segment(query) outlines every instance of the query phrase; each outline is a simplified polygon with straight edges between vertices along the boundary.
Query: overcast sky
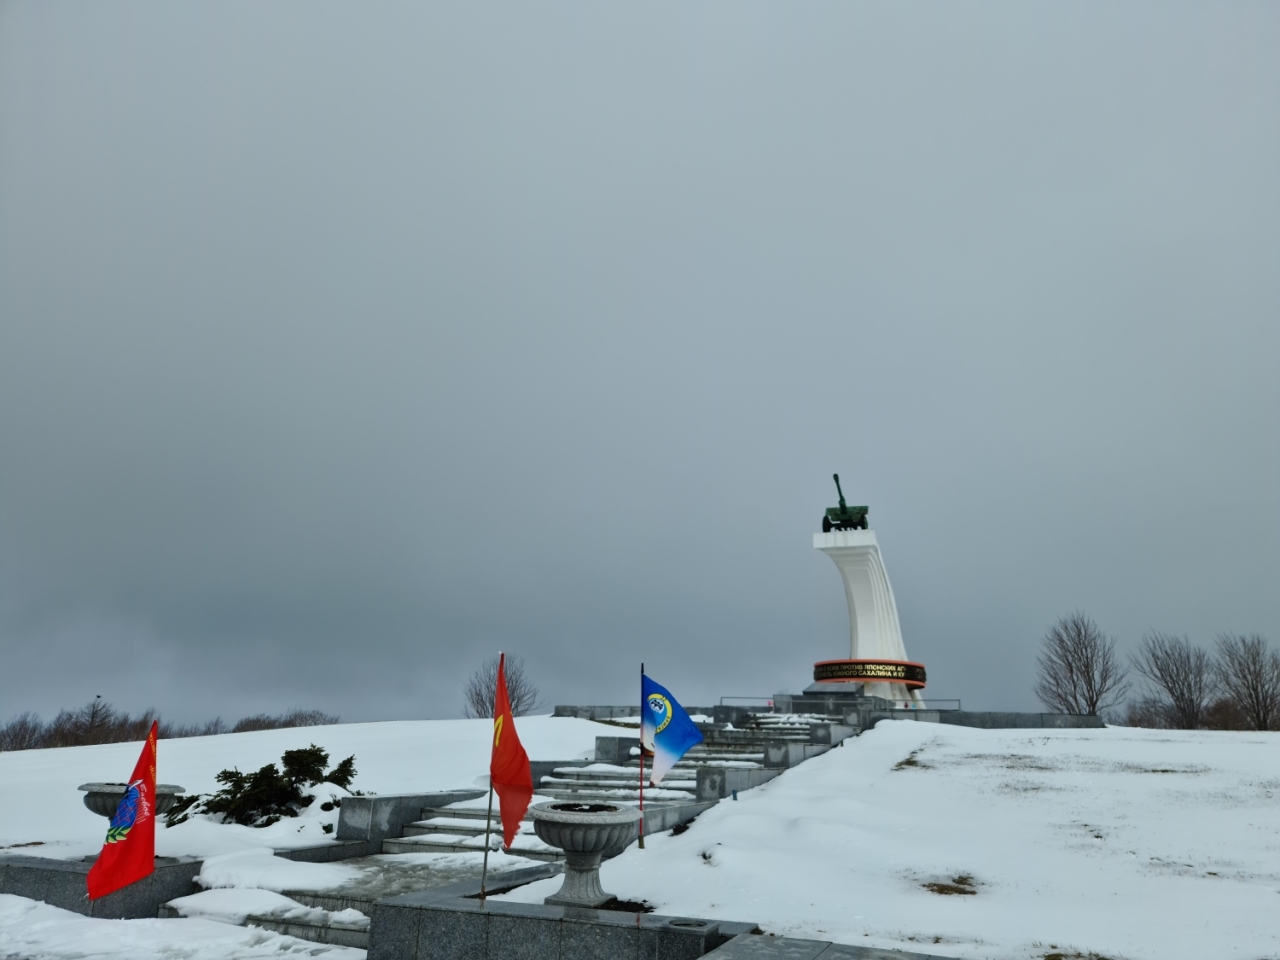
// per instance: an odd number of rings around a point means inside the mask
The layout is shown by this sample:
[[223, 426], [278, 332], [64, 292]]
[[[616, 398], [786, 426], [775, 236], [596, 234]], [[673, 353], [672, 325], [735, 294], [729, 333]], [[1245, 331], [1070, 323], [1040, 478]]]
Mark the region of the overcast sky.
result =
[[842, 581], [812, 541], [839, 470], [850, 502], [868, 504], [897, 599], [908, 655], [928, 665], [930, 694], [977, 708], [1038, 709], [1032, 690], [1038, 641], [1056, 616], [1081, 608], [1129, 651], [1151, 627], [1209, 644], [1218, 631], [1280, 633], [1280, 4], [1262, 3], [307, 3], [4, 3], [0, 7], [0, 718], [106, 699], [187, 722], [304, 705], [359, 719], [459, 716], [464, 677], [499, 648], [524, 656], [546, 704], [635, 702], [639, 662], [687, 703], [804, 688], [815, 660], [848, 655]]

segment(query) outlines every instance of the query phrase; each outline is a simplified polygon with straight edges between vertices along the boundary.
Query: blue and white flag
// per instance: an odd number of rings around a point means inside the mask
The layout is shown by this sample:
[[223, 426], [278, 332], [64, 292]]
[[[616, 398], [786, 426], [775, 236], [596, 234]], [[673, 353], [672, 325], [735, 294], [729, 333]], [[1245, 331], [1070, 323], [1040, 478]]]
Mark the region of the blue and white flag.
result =
[[703, 740], [702, 734], [683, 708], [667, 690], [642, 673], [641, 736], [642, 746], [653, 754], [651, 784], [656, 786], [689, 749]]

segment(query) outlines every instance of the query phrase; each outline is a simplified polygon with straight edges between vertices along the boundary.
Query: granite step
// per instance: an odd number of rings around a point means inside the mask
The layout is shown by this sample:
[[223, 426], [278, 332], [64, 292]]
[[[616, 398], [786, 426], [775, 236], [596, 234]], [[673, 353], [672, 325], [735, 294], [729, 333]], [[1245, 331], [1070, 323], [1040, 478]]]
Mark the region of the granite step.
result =
[[[745, 765], [761, 765], [765, 756], [762, 750], [719, 756], [681, 760], [671, 767], [672, 772], [696, 776], [696, 771], [700, 768]], [[639, 759], [633, 759], [623, 763], [608, 764], [619, 775], [636, 776], [639, 765]], [[577, 771], [590, 775], [589, 768], [578, 768], [566, 767], [553, 770], [555, 775], [569, 776], [571, 771]], [[651, 762], [646, 758], [645, 766], [647, 770], [651, 768]]]
[[[301, 916], [275, 915], [249, 915], [240, 922], [241, 926], [254, 927], [320, 944], [367, 949], [369, 925], [375, 902], [374, 898], [346, 896], [328, 896], [306, 891], [285, 891], [283, 895], [294, 901], [299, 908], [287, 911]], [[184, 915], [169, 903], [160, 905], [157, 915], [161, 919], [181, 919]]]
[[321, 944], [367, 949], [369, 936], [367, 920], [364, 924], [351, 925], [334, 922], [324, 923], [315, 923], [304, 920], [269, 917], [248, 916], [244, 926], [259, 928], [281, 934]]
[[[485, 819], [485, 808], [479, 808], [477, 812], [476, 808], [439, 808], [425, 807], [420, 811], [421, 821], [444, 819], [454, 819], [471, 821], [478, 820], [483, 823]], [[492, 819], [496, 821], [500, 819], [498, 806], [495, 802]], [[529, 819], [527, 814], [525, 820]]]
[[[384, 839], [382, 843], [382, 853], [389, 854], [441, 852], [455, 853], [460, 852], [475, 853], [484, 851], [484, 836], [468, 838], [438, 834], [419, 835]], [[548, 846], [535, 837], [521, 834], [507, 853], [529, 859], [553, 862], [563, 860], [563, 851]], [[502, 834], [498, 832], [490, 836], [490, 850], [501, 850]]]
[[[574, 777], [544, 776], [541, 781], [540, 792], [546, 792], [546, 788], [575, 791], [580, 790], [639, 789], [638, 777], [625, 779], [582, 776]], [[696, 791], [696, 781], [664, 779], [661, 789]]]
[[[486, 821], [482, 819], [438, 818], [429, 818], [422, 821], [406, 824], [402, 828], [403, 836], [423, 836], [430, 835], [470, 837], [483, 835], [486, 831]], [[489, 826], [490, 834], [501, 834], [502, 826], [500, 818], [495, 816]], [[533, 835], [531, 822], [527, 816], [522, 824], [521, 834]]]
[[358, 910], [367, 916], [371, 916], [376, 899], [360, 897], [333, 895], [329, 895], [307, 891], [285, 890], [283, 895], [305, 906], [326, 910], [335, 913], [350, 909]]
[[[637, 787], [630, 788], [582, 790], [562, 789], [541, 789], [541, 793], [554, 799], [579, 802], [594, 800], [613, 803], [639, 800], [640, 792]], [[644, 789], [645, 804], [664, 801], [673, 802], [688, 802], [696, 800], [694, 791], [678, 790], [667, 790], [662, 787]]]

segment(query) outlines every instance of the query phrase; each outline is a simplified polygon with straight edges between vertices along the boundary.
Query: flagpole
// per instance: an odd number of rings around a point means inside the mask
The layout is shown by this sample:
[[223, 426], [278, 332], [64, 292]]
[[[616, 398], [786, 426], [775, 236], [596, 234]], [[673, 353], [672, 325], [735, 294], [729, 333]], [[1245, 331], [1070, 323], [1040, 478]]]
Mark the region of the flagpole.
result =
[[[489, 852], [492, 809], [492, 804], [494, 789], [492, 777], [493, 757], [495, 746], [491, 735], [491, 756], [489, 784], [488, 806], [486, 818], [485, 844], [484, 848], [481, 886], [479, 898], [483, 907], [486, 895], [487, 864]], [[491, 709], [491, 720], [496, 711], [497, 701], [497, 675], [495, 675], [494, 703]], [[502, 667], [503, 653], [500, 651], [499, 674]]]
[[486, 817], [485, 845], [482, 872], [482, 878], [480, 894], [480, 900], [482, 906], [486, 896], [487, 865], [490, 843], [490, 829], [492, 810], [493, 791], [492, 778], [490, 784], [488, 802], [488, 809]]
[[644, 663], [641, 664], [642, 692], [639, 757], [639, 770], [640, 774], [639, 785], [639, 802], [640, 818], [638, 828], [639, 832], [638, 849], [645, 849], [644, 808], [644, 748], [643, 739], [644, 705], [643, 689]]

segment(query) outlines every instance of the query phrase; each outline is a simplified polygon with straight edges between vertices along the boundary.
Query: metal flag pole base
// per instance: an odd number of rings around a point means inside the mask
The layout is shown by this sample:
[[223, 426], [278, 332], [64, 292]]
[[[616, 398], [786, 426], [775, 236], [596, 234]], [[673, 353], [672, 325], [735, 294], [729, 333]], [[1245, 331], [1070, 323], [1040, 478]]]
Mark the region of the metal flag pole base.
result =
[[490, 831], [492, 810], [493, 790], [492, 780], [491, 780], [488, 799], [488, 808], [486, 816], [485, 847], [483, 860], [481, 885], [479, 897], [482, 907], [486, 896], [487, 865], [490, 843]]
[[644, 803], [644, 757], [645, 755], [643, 741], [639, 749], [640, 757], [639, 803], [640, 817], [638, 824], [638, 849], [645, 849]]

